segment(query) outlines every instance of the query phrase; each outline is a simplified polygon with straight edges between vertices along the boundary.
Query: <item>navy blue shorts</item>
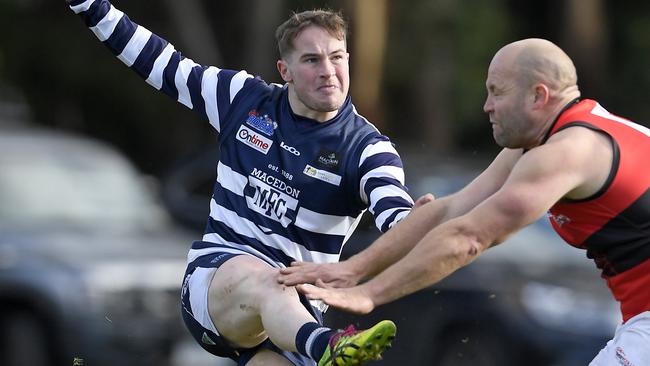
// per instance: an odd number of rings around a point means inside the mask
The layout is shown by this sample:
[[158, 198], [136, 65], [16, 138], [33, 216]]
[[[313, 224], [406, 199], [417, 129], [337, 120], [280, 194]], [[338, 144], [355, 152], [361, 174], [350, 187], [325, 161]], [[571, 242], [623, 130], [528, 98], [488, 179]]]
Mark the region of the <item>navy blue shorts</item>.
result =
[[[207, 299], [207, 290], [212, 277], [211, 273], [228, 260], [240, 254], [222, 253], [209, 254], [198, 258], [189, 264], [185, 272], [181, 296], [181, 307], [182, 317], [186, 326], [194, 338], [203, 349], [217, 356], [233, 359], [241, 366], [245, 365], [260, 349], [267, 349], [282, 355], [296, 366], [314, 366], [316, 362], [306, 357], [294, 352], [283, 351], [276, 346], [268, 339], [254, 348], [237, 348], [232, 346], [220, 335], [210, 319], [207, 310], [207, 300], [204, 304], [202, 299]], [[323, 322], [322, 313], [309, 304], [308, 300], [303, 295], [299, 294], [300, 301], [321, 325]]]

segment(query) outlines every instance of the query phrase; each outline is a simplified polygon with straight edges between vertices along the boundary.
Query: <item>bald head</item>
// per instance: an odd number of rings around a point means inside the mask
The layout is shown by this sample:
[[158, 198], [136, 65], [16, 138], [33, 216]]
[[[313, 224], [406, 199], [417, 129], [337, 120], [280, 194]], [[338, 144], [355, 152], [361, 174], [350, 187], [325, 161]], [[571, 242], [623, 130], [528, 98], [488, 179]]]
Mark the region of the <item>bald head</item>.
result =
[[580, 97], [577, 81], [576, 71], [572, 61], [561, 49], [549, 41], [541, 39], [526, 39], [506, 45], [495, 54], [490, 64], [486, 81], [487, 95], [483, 110], [489, 114], [495, 140], [501, 147], [516, 148], [529, 148], [539, 145], [553, 122], [564, 106], [574, 99]]
[[495, 55], [491, 65], [497, 63], [513, 72], [515, 77], [525, 87], [540, 83], [547, 85], [554, 94], [570, 94], [573, 98], [579, 96], [577, 84], [577, 75], [575, 67], [572, 61], [566, 53], [556, 45], [547, 40], [534, 38], [517, 41], [509, 44], [500, 49]]

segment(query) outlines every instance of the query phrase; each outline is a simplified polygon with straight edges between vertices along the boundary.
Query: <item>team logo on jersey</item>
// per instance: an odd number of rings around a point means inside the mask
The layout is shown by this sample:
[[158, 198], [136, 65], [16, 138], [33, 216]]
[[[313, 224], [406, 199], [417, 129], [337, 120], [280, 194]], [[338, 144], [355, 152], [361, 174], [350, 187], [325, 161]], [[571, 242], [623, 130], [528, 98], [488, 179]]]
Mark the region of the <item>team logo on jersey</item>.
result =
[[281, 147], [291, 153], [296, 156], [300, 156], [301, 154], [295, 147], [286, 145], [283, 141], [280, 144]]
[[562, 214], [556, 215], [549, 213], [549, 217], [560, 227], [561, 227], [566, 224], [571, 222], [571, 219], [568, 217]]
[[262, 152], [263, 154], [267, 154], [270, 148], [273, 143], [273, 141], [265, 137], [244, 125], [241, 125], [236, 135], [237, 140], [238, 140], [258, 151]]
[[246, 123], [257, 130], [269, 136], [273, 136], [274, 131], [277, 127], [277, 123], [270, 118], [266, 115], [260, 116], [256, 110], [252, 110], [248, 112], [248, 116], [246, 120]]
[[298, 198], [301, 191], [294, 188], [277, 178], [258, 169], [254, 168], [248, 178], [250, 187], [254, 188], [253, 197], [246, 195], [247, 206], [252, 210], [268, 218], [278, 222], [285, 228], [293, 221], [287, 215], [288, 210], [295, 211], [298, 205]]
[[303, 173], [306, 175], [320, 180], [336, 186], [340, 186], [341, 181], [342, 177], [339, 175], [323, 170], [318, 169], [308, 164], [304, 167]]
[[316, 165], [323, 168], [330, 169], [337, 168], [339, 164], [341, 159], [340, 155], [333, 151], [325, 149], [321, 149], [317, 158], [315, 162], [315, 166]]

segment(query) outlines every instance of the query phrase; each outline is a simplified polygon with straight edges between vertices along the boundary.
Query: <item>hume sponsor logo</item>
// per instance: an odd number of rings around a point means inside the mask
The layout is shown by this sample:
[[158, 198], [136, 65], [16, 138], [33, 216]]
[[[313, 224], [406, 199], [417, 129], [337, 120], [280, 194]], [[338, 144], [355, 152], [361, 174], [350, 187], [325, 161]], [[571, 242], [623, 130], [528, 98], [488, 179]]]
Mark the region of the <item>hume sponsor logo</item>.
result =
[[249, 128], [242, 124], [236, 134], [236, 139], [242, 142], [252, 148], [264, 154], [267, 154], [270, 148], [273, 143], [273, 141], [263, 136], [259, 133]]
[[277, 129], [277, 123], [274, 121], [266, 114], [261, 116], [256, 110], [251, 110], [248, 114], [246, 121], [247, 124], [269, 136], [272, 136], [276, 127]]

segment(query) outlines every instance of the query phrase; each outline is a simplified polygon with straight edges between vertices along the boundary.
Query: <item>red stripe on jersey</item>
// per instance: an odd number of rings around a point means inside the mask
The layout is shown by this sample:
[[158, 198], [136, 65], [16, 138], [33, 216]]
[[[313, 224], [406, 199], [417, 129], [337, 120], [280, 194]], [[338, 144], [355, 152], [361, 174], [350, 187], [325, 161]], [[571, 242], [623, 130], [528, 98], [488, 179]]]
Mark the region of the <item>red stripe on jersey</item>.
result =
[[606, 279], [607, 283], [613, 294], [616, 300], [620, 302], [624, 322], [636, 315], [645, 311], [650, 311], [650, 275], [650, 259], [625, 272]]
[[620, 301], [625, 320], [639, 312], [650, 309], [650, 237], [648, 231], [650, 224], [650, 208], [647, 204], [650, 190], [650, 172], [647, 158], [650, 157], [650, 130], [620, 117], [610, 114], [594, 100], [583, 100], [567, 109], [561, 114], [549, 133], [549, 136], [564, 128], [575, 126], [587, 127], [607, 134], [613, 141], [615, 159], [608, 183], [594, 196], [584, 200], [575, 201], [563, 200], [555, 204], [550, 210], [551, 223], [560, 236], [570, 244], [588, 250], [588, 256], [596, 261], [597, 266], [601, 269], [616, 299]]

